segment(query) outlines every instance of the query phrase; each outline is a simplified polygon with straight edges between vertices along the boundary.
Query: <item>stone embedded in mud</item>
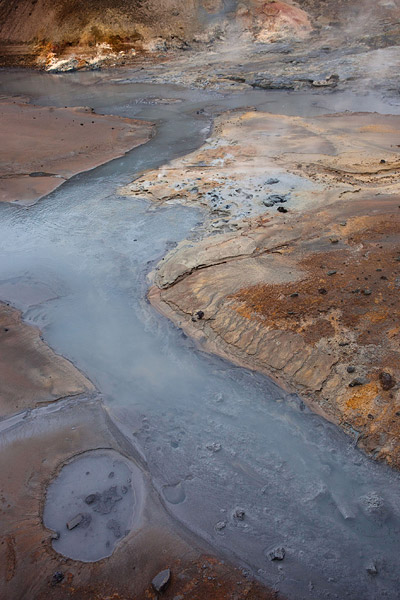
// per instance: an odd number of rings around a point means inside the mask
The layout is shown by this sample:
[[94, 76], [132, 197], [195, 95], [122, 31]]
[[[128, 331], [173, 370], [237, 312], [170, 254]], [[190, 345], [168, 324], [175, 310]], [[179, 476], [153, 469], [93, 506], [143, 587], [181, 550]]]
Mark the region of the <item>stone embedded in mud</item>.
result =
[[392, 376], [390, 373], [385, 372], [381, 372], [379, 376], [379, 379], [383, 390], [387, 391], [391, 389], [395, 386], [396, 382], [396, 381]]
[[96, 494], [91, 494], [86, 497], [85, 499], [85, 503], [89, 505], [93, 504], [96, 501], [100, 499], [100, 494], [98, 493], [94, 493]]
[[236, 508], [234, 512], [234, 518], [239, 519], [237, 520], [243, 521], [245, 517], [245, 511], [241, 508]]
[[152, 581], [152, 585], [155, 591], [158, 592], [164, 592], [167, 588], [170, 582], [171, 574], [171, 573], [170, 569], [165, 569], [159, 573], [154, 577]]
[[350, 366], [347, 367], [347, 372], [350, 373], [354, 373], [356, 369], [355, 368], [355, 367], [350, 365]]
[[53, 586], [59, 583], [61, 583], [64, 579], [64, 575], [61, 571], [57, 571], [53, 574], [52, 578], [52, 582], [51, 582]]
[[206, 448], [211, 451], [215, 453], [220, 451], [222, 447], [220, 443], [214, 442], [206, 445]]
[[216, 522], [215, 529], [217, 531], [221, 531], [226, 528], [227, 523], [225, 521], [221, 521], [217, 523]]
[[367, 573], [370, 575], [374, 576], [378, 574], [378, 570], [376, 565], [375, 562], [371, 562], [366, 568]]
[[71, 530], [73, 529], [82, 523], [84, 519], [84, 515], [81, 513], [77, 515], [69, 521], [68, 521], [66, 525], [69, 530]]
[[364, 377], [357, 377], [349, 383], [349, 387], [355, 387], [365, 385], [370, 381], [366, 378]]
[[284, 560], [286, 553], [285, 548], [281, 547], [278, 547], [268, 552], [267, 557], [272, 561], [280, 561]]

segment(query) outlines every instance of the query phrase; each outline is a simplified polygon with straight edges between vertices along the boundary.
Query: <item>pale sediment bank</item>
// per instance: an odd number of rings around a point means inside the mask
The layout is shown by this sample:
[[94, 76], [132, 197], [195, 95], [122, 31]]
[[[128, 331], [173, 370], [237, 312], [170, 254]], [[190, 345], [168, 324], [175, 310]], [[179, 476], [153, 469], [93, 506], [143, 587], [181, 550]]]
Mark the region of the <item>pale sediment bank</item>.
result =
[[93, 110], [87, 107], [66, 108], [40, 107], [10, 98], [1, 100], [0, 105], [0, 133], [3, 142], [0, 151], [0, 201], [32, 204], [45, 195], [49, 193], [75, 174], [88, 170], [121, 156], [130, 150], [148, 141], [153, 134], [153, 125], [147, 122], [113, 116], [96, 114]]

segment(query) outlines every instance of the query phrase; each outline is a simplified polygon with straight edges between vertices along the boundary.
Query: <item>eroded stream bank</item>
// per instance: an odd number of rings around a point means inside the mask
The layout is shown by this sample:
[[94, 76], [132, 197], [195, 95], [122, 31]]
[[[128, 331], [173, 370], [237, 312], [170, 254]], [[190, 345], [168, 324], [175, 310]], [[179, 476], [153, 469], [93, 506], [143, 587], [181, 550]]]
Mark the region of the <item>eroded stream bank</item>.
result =
[[[11, 74], [3, 91], [30, 95], [35, 103], [46, 105], [89, 105], [99, 112], [157, 121], [158, 133], [149, 143], [120, 159], [74, 178], [33, 207], [0, 206], [0, 297], [21, 309], [26, 320], [40, 327], [48, 344], [82, 370], [101, 393], [108, 417], [97, 400], [67, 402], [54, 411], [41, 408], [24, 418], [2, 423], [3, 460], [18, 473], [19, 488], [16, 484], [7, 497], [11, 508], [23, 494], [25, 512], [37, 512], [42, 506], [46, 484], [63, 463], [76, 454], [96, 448], [109, 448], [133, 459], [143, 471], [143, 506], [137, 530], [124, 537], [109, 560], [115, 570], [122, 563], [126, 577], [128, 548], [137, 559], [157, 549], [157, 527], [163, 528], [162, 543], [169, 552], [169, 530], [189, 533], [247, 569], [260, 580], [292, 598], [397, 598], [399, 586], [398, 563], [400, 514], [398, 474], [365, 458], [337, 428], [307, 410], [297, 397], [286, 394], [266, 378], [197, 351], [194, 345], [167, 321], [155, 313], [146, 300], [146, 275], [172, 245], [199, 232], [203, 214], [193, 208], [177, 206], [156, 207], [143, 199], [126, 200], [114, 190], [145, 169], [154, 168], [199, 146], [209, 134], [212, 116], [225, 109], [252, 106], [275, 113], [306, 115], [327, 113], [340, 103], [342, 110], [363, 109], [390, 112], [394, 109], [372, 97], [251, 93], [228, 96], [161, 86], [112, 85], [89, 73], [66, 78]], [[30, 520], [31, 543], [16, 533], [19, 511], [11, 509], [6, 513], [7, 533], [14, 536], [14, 572], [5, 586], [21, 596], [21, 568], [32, 576], [31, 591], [43, 593], [41, 578], [26, 566], [34, 554], [44, 567], [55, 570], [60, 558], [48, 548], [43, 550], [44, 533], [38, 518]], [[88, 583], [100, 570], [69, 560], [66, 567], [77, 577], [82, 568]], [[75, 530], [66, 531], [64, 522], [75, 517], [60, 506], [60, 535], [72, 537]], [[271, 561], [268, 554], [278, 547], [285, 547], [284, 561]], [[93, 520], [83, 544], [99, 542]], [[78, 476], [73, 496], [88, 495]], [[102, 478], [93, 492], [113, 487]], [[142, 535], [153, 521], [153, 536]], [[158, 561], [160, 569], [167, 559], [164, 553]], [[79, 541], [74, 546], [75, 558], [79, 558]], [[38, 475], [26, 477], [28, 467]], [[168, 97], [182, 102], [159, 102]], [[26, 455], [36, 457], [26, 466]], [[17, 442], [24, 439], [23, 452]]]

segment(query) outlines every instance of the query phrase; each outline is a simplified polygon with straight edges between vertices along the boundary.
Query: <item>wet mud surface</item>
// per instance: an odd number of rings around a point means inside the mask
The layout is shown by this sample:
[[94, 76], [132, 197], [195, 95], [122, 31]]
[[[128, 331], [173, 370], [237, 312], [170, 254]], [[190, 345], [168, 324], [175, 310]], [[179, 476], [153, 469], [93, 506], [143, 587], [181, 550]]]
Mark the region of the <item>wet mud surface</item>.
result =
[[[1, 297], [21, 309], [26, 323], [38, 326], [50, 347], [82, 370], [98, 390], [98, 394], [58, 402], [1, 420], [2, 567], [2, 590], [7, 597], [108, 598], [155, 598], [157, 593], [150, 585], [156, 574], [170, 567], [172, 576], [165, 598], [274, 598], [271, 588], [290, 598], [397, 598], [398, 588], [399, 478], [396, 472], [367, 458], [340, 429], [307, 409], [300, 398], [276, 386], [270, 379], [199, 351], [191, 340], [154, 310], [147, 301], [148, 275], [169, 250], [188, 237], [195, 246], [205, 234], [210, 218], [204, 207], [156, 204], [144, 195], [129, 199], [115, 190], [130, 183], [134, 176], [198, 149], [210, 134], [211, 119], [223, 110], [256, 106], [264, 112], [291, 115], [324, 114], [339, 98], [282, 95], [269, 98], [262, 91], [228, 96], [180, 88], [114, 83], [92, 74], [44, 80], [41, 75], [26, 77], [13, 73], [3, 91], [30, 95], [36, 105], [64, 106], [76, 103], [119, 116], [157, 121], [157, 136], [122, 158], [74, 178], [31, 208], [0, 205]], [[74, 556], [63, 546], [64, 557], [56, 551], [59, 545], [75, 536], [94, 535], [81, 547], [104, 557], [106, 542], [115, 543], [113, 554], [94, 563], [81, 562], [80, 543], [70, 545]], [[94, 466], [98, 458], [106, 463], [95, 469], [88, 486], [81, 473], [86, 461]], [[124, 507], [122, 486], [126, 486], [132, 521], [119, 512]], [[354, 110], [361, 100], [350, 95], [342, 98], [344, 109]], [[73, 499], [70, 513], [63, 509], [67, 490]], [[127, 469], [132, 472], [132, 496], [126, 485]], [[222, 230], [214, 238], [229, 236], [236, 232]], [[201, 556], [215, 554], [227, 564]], [[165, 97], [183, 102], [154, 102]], [[371, 96], [363, 102], [377, 105]], [[233, 570], [231, 562], [245, 570]]]

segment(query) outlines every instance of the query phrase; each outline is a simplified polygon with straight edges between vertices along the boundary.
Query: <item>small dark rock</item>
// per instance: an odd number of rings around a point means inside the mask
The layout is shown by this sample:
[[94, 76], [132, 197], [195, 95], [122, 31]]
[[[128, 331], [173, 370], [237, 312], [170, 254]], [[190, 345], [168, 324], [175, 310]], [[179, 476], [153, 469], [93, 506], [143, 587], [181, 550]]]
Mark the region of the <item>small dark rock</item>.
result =
[[355, 367], [350, 365], [350, 366], [347, 367], [347, 372], [349, 373], [353, 373], [357, 370], [356, 369]]
[[296, 292], [291, 294], [290, 295], [291, 298], [295, 298], [299, 296], [300, 295]]
[[53, 574], [52, 579], [52, 585], [55, 585], [62, 582], [64, 579], [64, 575], [61, 571], [57, 571]]
[[85, 499], [85, 503], [89, 505], [93, 504], [95, 502], [100, 498], [100, 494], [96, 493], [95, 494], [91, 494], [86, 497]]
[[281, 206], [277, 208], [277, 211], [281, 213], [286, 213], [289, 211], [284, 207]]
[[245, 511], [241, 508], [236, 508], [233, 516], [237, 519], [243, 521], [245, 517]]
[[322, 295], [323, 295], [327, 294], [327, 290], [325, 288], [321, 288], [317, 291]]
[[386, 162], [386, 160], [385, 159], [381, 159], [380, 162], [380, 164], [385, 164]]
[[371, 293], [371, 290], [367, 289], [364, 289], [363, 291], [362, 289], [362, 293], [367, 296], [371, 295], [372, 291]]
[[378, 570], [376, 564], [373, 562], [372, 562], [367, 566], [366, 570], [368, 574], [374, 576], [378, 574]]
[[379, 375], [380, 382], [383, 389], [383, 390], [387, 391], [391, 389], [395, 386], [396, 382], [396, 381], [390, 373], [385, 372], [381, 372]]
[[167, 588], [170, 582], [171, 577], [171, 573], [170, 569], [165, 569], [156, 575], [152, 581], [152, 585], [155, 591], [158, 592], [164, 592]]
[[196, 315], [198, 319], [199, 320], [203, 319], [204, 315], [204, 312], [200, 310], [200, 311], [197, 312]]
[[368, 379], [367, 379], [364, 377], [358, 377], [353, 380], [353, 381], [349, 383], [349, 387], [353, 387], [360, 386], [364, 385], [368, 383]]
[[81, 513], [80, 513], [77, 515], [69, 521], [68, 521], [66, 525], [69, 530], [71, 530], [81, 524], [84, 519], [84, 515]]
[[275, 178], [269, 178], [266, 182], [267, 185], [274, 185], [279, 183], [279, 179]]
[[338, 272], [335, 270], [331, 270], [327, 272], [327, 275], [330, 276], [334, 275]]
[[272, 561], [276, 561], [274, 560], [280, 561], [284, 560], [285, 556], [286, 553], [284, 548], [282, 547], [278, 547], [268, 552], [267, 557]]
[[108, 476], [108, 478], [114, 478], [115, 474], [113, 471], [111, 471]]

